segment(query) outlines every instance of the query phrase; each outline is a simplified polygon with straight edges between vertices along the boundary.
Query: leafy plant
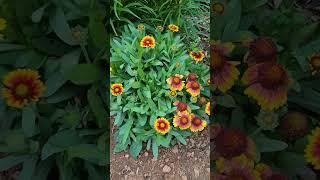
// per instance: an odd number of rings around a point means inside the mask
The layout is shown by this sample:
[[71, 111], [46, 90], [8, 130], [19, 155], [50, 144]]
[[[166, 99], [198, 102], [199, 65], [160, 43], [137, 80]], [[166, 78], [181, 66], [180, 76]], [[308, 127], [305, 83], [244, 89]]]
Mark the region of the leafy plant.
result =
[[[199, 77], [198, 81], [202, 87], [201, 94], [209, 98], [209, 91], [206, 87], [206, 83], [209, 78], [209, 67], [202, 63], [196, 63], [188, 54], [182, 41], [181, 37], [168, 30], [163, 33], [159, 31], [147, 32], [129, 25], [125, 27], [121, 38], [114, 38], [111, 43], [111, 65], [112, 69], [111, 78], [111, 84], [118, 83], [122, 84], [124, 88], [123, 93], [117, 96], [111, 96], [111, 115], [115, 116], [115, 120], [114, 124], [119, 127], [115, 135], [116, 145], [114, 151], [119, 152], [125, 150], [130, 146], [130, 151], [133, 156], [137, 157], [142, 149], [142, 143], [147, 142], [147, 151], [151, 148], [155, 157], [158, 157], [158, 146], [169, 147], [176, 139], [182, 143], [186, 144], [185, 138], [191, 134], [186, 130], [179, 130], [179, 128], [171, 127], [169, 132], [164, 136], [158, 133], [154, 128], [154, 123], [157, 118], [164, 117], [171, 121], [177, 108], [173, 106], [173, 102], [180, 101], [187, 103], [190, 107], [193, 113], [202, 118], [209, 118], [205, 115], [204, 106], [200, 107], [190, 100], [190, 95], [184, 91], [177, 91], [177, 97], [172, 97], [169, 95], [170, 91], [167, 83], [167, 79], [176, 74], [186, 76], [190, 73], [195, 73]], [[140, 41], [149, 33], [154, 34], [155, 44], [154, 48], [148, 48], [141, 47]]]

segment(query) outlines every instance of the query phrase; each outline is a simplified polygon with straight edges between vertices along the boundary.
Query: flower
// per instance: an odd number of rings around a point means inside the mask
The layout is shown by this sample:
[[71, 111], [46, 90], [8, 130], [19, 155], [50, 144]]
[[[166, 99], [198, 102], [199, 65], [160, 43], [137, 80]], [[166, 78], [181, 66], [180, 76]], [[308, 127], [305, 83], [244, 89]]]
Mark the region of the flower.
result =
[[190, 100], [192, 103], [197, 103], [198, 99], [198, 97], [196, 96], [192, 96], [191, 95]]
[[177, 96], [177, 92], [175, 91], [169, 91], [168, 94], [170, 97], [176, 97]]
[[195, 73], [189, 73], [187, 77], [187, 80], [190, 81], [196, 81], [198, 77]]
[[170, 122], [165, 118], [159, 118], [155, 120], [154, 125], [154, 129], [159, 133], [163, 135], [169, 132], [170, 128]]
[[184, 112], [178, 112], [177, 115], [174, 116], [173, 123], [174, 127], [178, 127], [182, 130], [188, 129], [191, 125], [191, 117], [189, 113], [186, 111], [182, 111]]
[[201, 106], [205, 105], [206, 103], [207, 105], [207, 99], [204, 97], [200, 97], [198, 100], [198, 104]]
[[138, 30], [144, 30], [145, 28], [145, 26], [143, 24], [139, 24], [137, 27]]
[[228, 63], [225, 58], [221, 52], [216, 50], [212, 50], [211, 55], [211, 61], [212, 75], [211, 80], [212, 78], [213, 82], [221, 92], [225, 92], [231, 88], [234, 84], [235, 81], [237, 80], [240, 73], [233, 64]]
[[257, 124], [264, 130], [272, 130], [278, 126], [279, 125], [278, 120], [278, 114], [271, 111], [268, 111], [261, 109], [260, 112], [257, 117], [254, 118], [257, 120]]
[[250, 159], [249, 159], [244, 155], [240, 155], [240, 156], [233, 158], [229, 160], [224, 158], [219, 158], [216, 162], [216, 166], [217, 172], [215, 173], [214, 174], [212, 179], [217, 180], [261, 180], [260, 175], [258, 171], [254, 169], [254, 162]]
[[315, 53], [317, 54], [313, 54], [309, 59], [309, 63], [310, 69], [313, 75], [317, 73], [318, 72], [320, 72], [320, 53]]
[[164, 29], [162, 26], [158, 25], [156, 28], [157, 31], [162, 32]]
[[183, 75], [175, 74], [175, 76], [172, 76], [170, 77], [166, 80], [168, 85], [169, 85], [170, 89], [170, 90], [175, 91], [181, 91], [183, 88], [185, 84], [184, 85], [184, 81], [182, 81]]
[[200, 93], [201, 85], [196, 81], [189, 81], [186, 86], [187, 90], [185, 90], [189, 93], [190, 93], [191, 96], [194, 97], [198, 96]]
[[206, 82], [207, 85], [209, 86], [211, 84], [211, 80], [209, 78]]
[[263, 62], [276, 62], [277, 58], [277, 47], [276, 45], [271, 38], [267, 37], [260, 37], [250, 42], [249, 48], [250, 50], [247, 59], [248, 64], [251, 65], [257, 64]]
[[204, 51], [191, 51], [189, 54], [190, 57], [197, 62], [199, 62], [203, 60], [205, 56], [206, 55], [202, 52]]
[[113, 70], [111, 66], [110, 67], [110, 74], [112, 74]]
[[191, 110], [189, 106], [187, 104], [180, 101], [177, 101], [172, 104], [176, 107], [177, 107], [177, 110], [175, 111], [179, 112], [188, 111], [186, 112], [191, 112]]
[[117, 96], [123, 93], [124, 89], [122, 84], [118, 83], [117, 84], [113, 84], [111, 87], [111, 92], [113, 96]]
[[235, 46], [232, 42], [226, 42], [222, 43], [221, 40], [214, 41], [214, 39], [211, 44], [211, 47], [212, 49], [221, 53], [224, 55], [228, 55], [234, 50]]
[[262, 63], [249, 67], [245, 72], [242, 78], [243, 84], [248, 85], [244, 93], [250, 97], [256, 100], [261, 107], [262, 108], [271, 111], [280, 107], [287, 102], [287, 91], [289, 86], [291, 82], [291, 79], [288, 74], [282, 66], [278, 64], [272, 63]]
[[2, 96], [6, 99], [7, 105], [13, 107], [18, 108], [22, 108], [29, 103], [38, 101], [41, 96], [42, 96], [45, 89], [44, 83], [40, 80], [40, 76], [37, 71], [36, 71], [29, 69], [18, 69], [13, 71], [12, 71], [5, 76], [3, 82], [4, 88], [2, 88]]
[[288, 112], [282, 119], [280, 123], [279, 130], [281, 135], [286, 139], [290, 141], [295, 140], [302, 137], [307, 133], [308, 127], [308, 121], [306, 117], [303, 113], [299, 112]]
[[169, 30], [171, 30], [173, 32], [178, 32], [179, 31], [179, 27], [173, 24], [171, 24], [168, 26]]
[[192, 132], [196, 132], [201, 131], [206, 127], [207, 123], [206, 121], [202, 120], [198, 117], [193, 114], [191, 114], [191, 122], [190, 129]]
[[285, 176], [279, 173], [275, 172], [273, 172], [271, 168], [267, 165], [263, 163], [260, 163], [256, 165], [255, 170], [259, 172], [261, 179], [262, 180], [286, 180], [289, 179]]
[[251, 159], [255, 159], [256, 157], [256, 148], [254, 142], [237, 128], [224, 128], [219, 131], [215, 138], [215, 152], [217, 157], [231, 158], [234, 157], [244, 154], [249, 158]]
[[315, 170], [320, 170], [320, 128], [318, 127], [313, 130], [311, 135], [308, 138], [309, 141], [305, 149], [305, 157], [306, 161], [313, 165]]
[[212, 11], [217, 14], [222, 15], [224, 12], [224, 5], [223, 4], [219, 2], [216, 2], [212, 4]]
[[154, 37], [150, 36], [145, 36], [140, 42], [140, 46], [144, 48], [148, 47], [153, 48], [155, 48], [155, 41]]
[[205, 107], [205, 110], [206, 114], [210, 115], [210, 102], [208, 102]]
[[0, 31], [1, 31], [5, 30], [7, 26], [7, 22], [4, 18], [0, 18]]

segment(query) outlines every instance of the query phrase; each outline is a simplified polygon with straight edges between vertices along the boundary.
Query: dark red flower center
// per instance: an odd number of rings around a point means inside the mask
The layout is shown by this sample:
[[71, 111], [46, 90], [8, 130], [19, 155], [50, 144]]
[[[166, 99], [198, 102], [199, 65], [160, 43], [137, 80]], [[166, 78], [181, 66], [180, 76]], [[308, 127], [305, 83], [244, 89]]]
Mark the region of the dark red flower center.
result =
[[192, 124], [196, 126], [200, 126], [202, 123], [201, 119], [197, 117], [194, 117], [192, 120]]
[[287, 79], [285, 70], [279, 65], [277, 64], [269, 63], [260, 67], [258, 77], [260, 82], [262, 85], [263, 86], [268, 89], [273, 89], [278, 86], [283, 84]]
[[187, 110], [187, 104], [180, 102], [179, 101], [177, 108], [179, 111], [183, 111]]
[[166, 130], [167, 128], [167, 124], [163, 121], [162, 120], [158, 122], [158, 128], [162, 130]]
[[239, 129], [233, 128], [225, 128], [219, 132], [215, 139], [216, 143], [216, 148], [217, 152], [221, 154], [222, 156], [226, 158], [230, 158], [241, 155], [241, 154], [245, 152], [247, 147], [247, 138]]
[[217, 3], [213, 3], [212, 6], [212, 11], [216, 13], [221, 15], [222, 13], [223, 15], [224, 9], [224, 5], [222, 3], [216, 2]]
[[194, 90], [199, 89], [200, 86], [198, 82], [193, 81], [191, 85], [192, 89], [196, 89]]
[[179, 77], [175, 77], [174, 76], [173, 81], [175, 84], [180, 84], [181, 80]]
[[275, 56], [276, 56], [277, 50], [277, 48], [275, 44], [271, 38], [265, 37], [260, 37], [262, 38], [258, 38], [253, 41], [252, 42], [250, 45], [250, 55], [251, 55], [256, 58], [269, 58]]
[[188, 80], [190, 81], [194, 81], [197, 80], [197, 75], [193, 73], [190, 73], [188, 76]]
[[313, 56], [311, 59], [310, 63], [314, 69], [318, 70], [319, 68], [320, 70], [320, 55], [315, 55], [317, 56]]
[[198, 59], [202, 58], [202, 53], [200, 52], [192, 52], [192, 56], [196, 59]]
[[23, 84], [20, 84], [16, 86], [15, 90], [15, 94], [21, 97], [25, 97], [29, 92], [29, 87], [27, 85]]
[[187, 124], [188, 122], [188, 118], [184, 117], [181, 117], [181, 123], [183, 124]]
[[114, 90], [114, 92], [118, 93], [119, 91], [120, 93], [120, 88], [118, 87], [117, 86]]

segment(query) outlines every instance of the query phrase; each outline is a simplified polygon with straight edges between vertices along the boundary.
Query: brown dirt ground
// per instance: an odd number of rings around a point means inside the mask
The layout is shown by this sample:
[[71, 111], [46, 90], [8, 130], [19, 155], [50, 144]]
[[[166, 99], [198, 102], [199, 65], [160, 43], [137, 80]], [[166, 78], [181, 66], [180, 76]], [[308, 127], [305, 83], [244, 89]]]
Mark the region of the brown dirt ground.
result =
[[159, 148], [159, 156], [157, 160], [153, 159], [152, 151], [142, 151], [137, 159], [133, 158], [128, 151], [114, 154], [113, 152], [114, 142], [111, 142], [110, 151], [110, 178], [113, 180], [120, 180], [124, 179], [131, 180], [210, 180], [210, 160], [209, 156], [210, 152], [210, 145], [209, 130], [207, 127], [203, 132], [190, 136], [187, 140], [187, 145], [183, 145], [178, 143], [174, 146], [170, 148]]

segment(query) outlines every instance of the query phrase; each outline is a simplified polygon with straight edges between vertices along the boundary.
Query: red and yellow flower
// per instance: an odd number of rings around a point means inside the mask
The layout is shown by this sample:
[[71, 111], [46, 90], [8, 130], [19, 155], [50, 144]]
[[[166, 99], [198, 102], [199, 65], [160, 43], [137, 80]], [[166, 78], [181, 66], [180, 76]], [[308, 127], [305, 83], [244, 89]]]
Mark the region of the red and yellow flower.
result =
[[198, 77], [195, 73], [189, 73], [187, 77], [187, 80], [190, 81], [196, 81]]
[[205, 110], [206, 114], [210, 115], [210, 110], [211, 106], [210, 108], [210, 102], [208, 102], [205, 107]]
[[18, 108], [22, 108], [29, 103], [38, 101], [41, 96], [42, 96], [45, 89], [44, 83], [40, 80], [40, 76], [37, 71], [34, 71], [30, 69], [18, 69], [11, 72], [7, 75], [4, 78], [3, 83], [4, 87], [2, 89], [2, 95], [6, 100], [8, 106]]
[[249, 66], [252, 65], [264, 62], [271, 62], [275, 63], [277, 59], [277, 47], [276, 45], [271, 38], [267, 37], [260, 37], [250, 42], [249, 48], [250, 50], [247, 59]]
[[271, 168], [271, 167], [263, 163], [260, 163], [256, 165], [255, 170], [257, 170], [259, 172], [261, 179], [262, 180], [287, 180], [289, 179], [285, 176], [277, 172], [274, 172]]
[[168, 97], [169, 96], [173, 98], [177, 96], [177, 92], [175, 91], [169, 91], [168, 93]]
[[212, 78], [213, 82], [221, 92], [225, 92], [230, 89], [238, 78], [240, 74], [240, 73], [234, 65], [226, 61], [226, 59], [223, 55], [222, 52], [216, 50], [212, 50], [211, 53], [211, 69], [213, 70], [211, 80]]
[[143, 24], [139, 24], [137, 27], [138, 30], [144, 30], [145, 28], [145, 26]]
[[306, 117], [303, 113], [299, 112], [288, 112], [281, 120], [279, 129], [280, 133], [286, 140], [290, 141], [295, 140], [302, 137], [307, 133], [308, 129], [308, 121]]
[[117, 84], [113, 84], [111, 87], [111, 92], [113, 96], [117, 96], [123, 93], [124, 89], [122, 84], [118, 83]]
[[191, 122], [190, 129], [192, 132], [196, 132], [201, 131], [207, 126], [207, 122], [201, 119], [195, 115], [193, 114], [191, 114]]
[[155, 48], [156, 45], [154, 37], [150, 36], [145, 36], [140, 42], [140, 46], [144, 48], [150, 47], [151, 48]]
[[320, 170], [320, 128], [318, 127], [313, 130], [311, 135], [308, 138], [309, 141], [307, 147], [306, 145], [305, 153], [305, 157], [306, 161], [313, 165], [315, 170]]
[[230, 158], [238, 156], [242, 154], [246, 155], [249, 159], [256, 159], [256, 147], [253, 141], [238, 129], [236, 128], [223, 128], [219, 130], [214, 139], [215, 143], [215, 147], [216, 147], [213, 153], [215, 154], [216, 158], [222, 157], [226, 158]]
[[177, 113], [180, 112], [186, 111], [190, 113], [191, 111], [190, 107], [185, 103], [180, 101], [177, 101], [172, 104], [176, 107], [177, 107], [176, 113], [177, 111]]
[[231, 159], [219, 158], [216, 162], [216, 172], [213, 174], [212, 179], [215, 180], [261, 180], [260, 175], [258, 171], [254, 169], [254, 163], [255, 162], [250, 159], [248, 159], [245, 155], [241, 155]]
[[315, 53], [317, 54], [313, 54], [309, 59], [309, 63], [310, 69], [313, 75], [319, 72], [320, 72], [320, 53]]
[[190, 57], [197, 62], [199, 62], [203, 60], [205, 56], [204, 52], [202, 51], [191, 51], [189, 54]]
[[171, 24], [168, 26], [169, 30], [171, 30], [173, 32], [179, 32], [179, 27], [177, 25]]
[[185, 86], [183, 79], [182, 81], [183, 75], [177, 74], [174, 75], [176, 76], [172, 76], [170, 77], [166, 80], [168, 85], [169, 85], [170, 89], [170, 90], [175, 91], [180, 91], [184, 88], [184, 84]]
[[201, 86], [199, 82], [195, 81], [189, 81], [186, 86], [187, 90], [186, 91], [193, 97], [195, 97], [199, 95], [200, 94]]
[[154, 129], [159, 133], [163, 135], [164, 135], [169, 132], [170, 128], [170, 122], [165, 118], [159, 118], [155, 120], [154, 125]]
[[181, 112], [177, 112], [177, 116], [176, 114], [173, 120], [173, 123], [174, 127], [178, 127], [182, 130], [188, 129], [191, 125], [191, 116], [187, 111], [183, 111]]
[[250, 67], [247, 69], [242, 78], [242, 83], [248, 86], [244, 93], [250, 97], [254, 98], [260, 106], [264, 109], [268, 110], [272, 110], [277, 109], [283, 105], [287, 102], [287, 91], [289, 86], [291, 82], [291, 79], [288, 74], [282, 66], [278, 64], [272, 63], [261, 63]]

